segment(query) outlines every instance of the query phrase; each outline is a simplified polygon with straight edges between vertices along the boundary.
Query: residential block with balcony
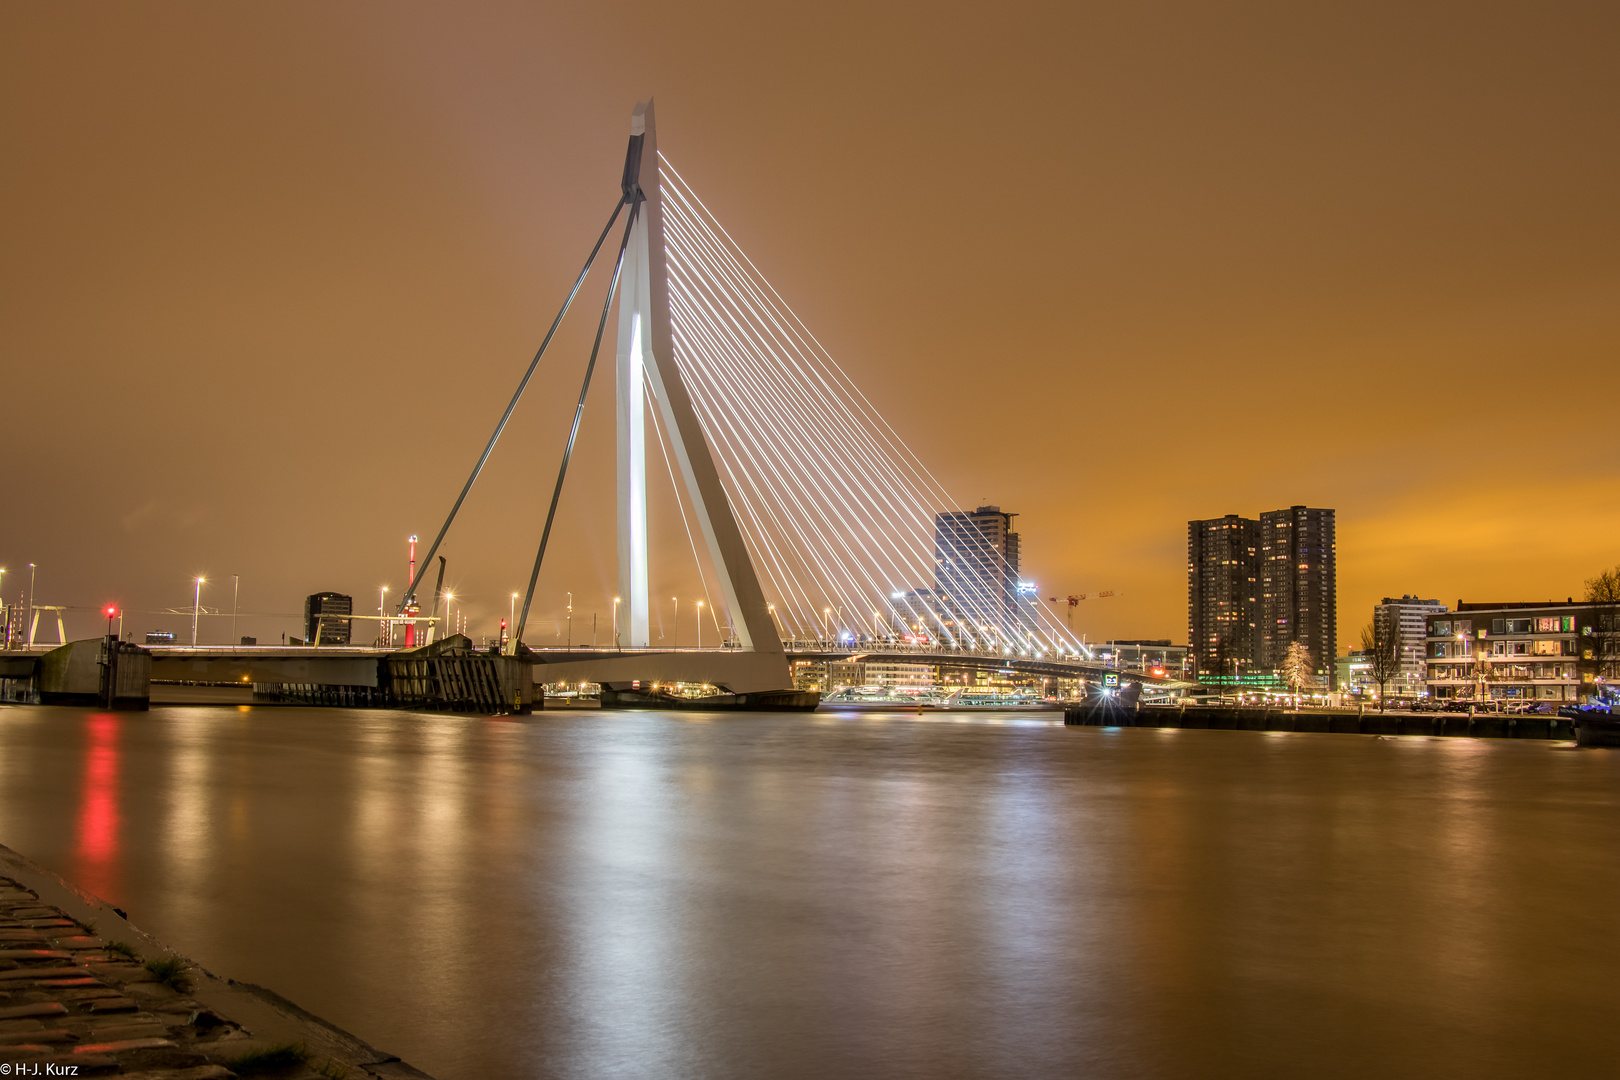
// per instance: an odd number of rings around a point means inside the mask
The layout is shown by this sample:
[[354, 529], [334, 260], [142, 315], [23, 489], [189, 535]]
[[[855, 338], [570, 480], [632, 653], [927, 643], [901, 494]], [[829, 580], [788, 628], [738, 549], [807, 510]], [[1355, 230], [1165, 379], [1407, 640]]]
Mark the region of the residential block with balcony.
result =
[[1456, 612], [1427, 615], [1427, 685], [1433, 698], [1459, 700], [1524, 700], [1574, 702], [1581, 682], [1577, 662], [1584, 623], [1590, 622], [1591, 606], [1571, 601], [1564, 602], [1526, 603], [1458, 603]]

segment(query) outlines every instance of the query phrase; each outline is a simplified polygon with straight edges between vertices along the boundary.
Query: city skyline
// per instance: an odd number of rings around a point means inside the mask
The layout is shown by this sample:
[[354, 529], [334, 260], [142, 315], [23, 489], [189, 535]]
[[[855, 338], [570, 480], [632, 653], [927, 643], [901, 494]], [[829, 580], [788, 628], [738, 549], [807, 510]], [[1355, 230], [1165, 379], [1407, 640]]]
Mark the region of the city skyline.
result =
[[[549, 37], [534, 14], [460, 22], [438, 65], [418, 62], [446, 38], [433, 15], [217, 12], [201, 17], [104, 12], [99, 39], [61, 9], [13, 15], [2, 79], [20, 167], [1, 181], [17, 219], [1, 259], [14, 498], [0, 546], [8, 599], [28, 561], [41, 565], [40, 603], [183, 608], [196, 577], [243, 580], [243, 608], [296, 612], [308, 593], [402, 586], [404, 536], [433, 528], [536, 339], [617, 167], [625, 109], [650, 90], [662, 96], [668, 154], [702, 183], [773, 280], [965, 509], [984, 502], [1018, 508], [1026, 563], [1045, 596], [1115, 590], [1121, 597], [1075, 610], [1077, 634], [1159, 638], [1183, 624], [1183, 523], [1245, 506], [1301, 503], [1339, 508], [1341, 646], [1383, 595], [1563, 597], [1612, 560], [1606, 541], [1620, 521], [1615, 449], [1601, 441], [1543, 477], [1540, 454], [1561, 455], [1577, 394], [1613, 364], [1617, 224], [1600, 178], [1612, 171], [1613, 146], [1564, 134], [1613, 129], [1613, 74], [1600, 62], [1610, 14], [1568, 6], [1535, 35], [1510, 34], [1485, 13], [1460, 28], [1431, 10], [1403, 16], [1404, 38], [1379, 35], [1395, 9], [1369, 9], [1357, 25], [1249, 9], [1216, 26], [1190, 7], [1164, 44], [1179, 62], [1155, 81], [1141, 74], [1151, 34], [1138, 16], [1058, 14], [1049, 65], [1028, 65], [1016, 28], [984, 45], [968, 79], [921, 40], [876, 66], [853, 65], [832, 90], [817, 67], [814, 32], [765, 66], [703, 39], [704, 9], [685, 27], [656, 10], [584, 14]], [[492, 630], [530, 559], [585, 343], [579, 330], [561, 343], [448, 553], [455, 586]], [[591, 538], [611, 532], [611, 437], [606, 407], [586, 417], [575, 487], [563, 499], [582, 527], [559, 545], [538, 615], [556, 619], [565, 591], [611, 598], [613, 570]], [[1265, 416], [1254, 454], [1224, 470], [1199, 450], [1220, 426]], [[953, 163], [903, 205], [883, 197], [903, 168], [945, 152]], [[684, 548], [671, 500], [652, 491], [655, 544]], [[701, 596], [693, 571], [670, 561], [653, 595]], [[1253, 76], [1212, 80], [1205, 34]], [[1480, 418], [1499, 418], [1510, 454], [1477, 444]], [[1090, 451], [1119, 441], [1132, 450], [1093, 470]], [[1479, 457], [1477, 483], [1452, 472], [1453, 456]], [[1417, 45], [1442, 29], [1454, 47], [1432, 55]], [[1530, 365], [1562, 375], [1530, 384], [1516, 375]], [[604, 74], [608, 40], [631, 58]]]

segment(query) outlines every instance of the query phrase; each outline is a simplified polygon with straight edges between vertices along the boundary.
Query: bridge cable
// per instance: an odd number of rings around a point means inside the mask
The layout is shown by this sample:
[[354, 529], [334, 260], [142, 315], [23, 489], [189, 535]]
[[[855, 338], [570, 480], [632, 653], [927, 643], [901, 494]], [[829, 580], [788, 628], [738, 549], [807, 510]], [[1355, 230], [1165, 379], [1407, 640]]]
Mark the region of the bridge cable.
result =
[[608, 318], [620, 279], [628, 245], [643, 200], [638, 196], [632, 206], [618, 253], [583, 382], [536, 557], [526, 591], [520, 618], [511, 638], [514, 652], [525, 627], [538, 577], [546, 550], [561, 492], [581, 421], [582, 414]]
[[[778, 598], [813, 621], [816, 613], [795, 568], [810, 571], [827, 600], [841, 600], [859, 620], [862, 593], [876, 625], [880, 608], [901, 622], [934, 621], [946, 642], [997, 651], [1089, 652], [1042, 604], [1025, 604], [997, 580], [1012, 584], [1011, 565], [960, 512], [940, 512], [956, 503], [803, 323], [663, 155], [665, 220], [675, 350], [689, 374], [700, 420], [719, 451], [732, 497], [753, 529], [744, 535]], [[937, 581], [909, 590], [900, 584], [940, 577], [937, 559], [955, 566], [948, 596]], [[852, 483], [850, 467], [865, 474], [867, 485]], [[796, 416], [796, 426], [772, 423], [780, 415]], [[883, 534], [896, 529], [902, 534], [885, 544]]]
[[485, 465], [545, 352], [583, 284], [603, 244], [627, 200], [622, 196], [592, 249], [577, 279], [522, 378], [482, 454], [475, 465], [432, 544], [423, 558], [419, 569], [402, 595], [397, 614], [402, 614], [426, 572], [464, 501]]

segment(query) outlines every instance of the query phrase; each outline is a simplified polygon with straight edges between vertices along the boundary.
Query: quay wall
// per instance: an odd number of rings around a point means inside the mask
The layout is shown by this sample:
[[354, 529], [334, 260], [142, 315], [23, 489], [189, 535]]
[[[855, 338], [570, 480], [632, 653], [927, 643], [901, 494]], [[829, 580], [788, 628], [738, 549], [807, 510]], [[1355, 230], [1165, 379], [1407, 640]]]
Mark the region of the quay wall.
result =
[[1098, 707], [1087, 704], [1065, 708], [1065, 724], [1071, 726], [1166, 728], [1214, 730], [1334, 733], [1371, 735], [1575, 740], [1575, 721], [1557, 716], [1485, 714], [1471, 717], [1461, 713], [1359, 712], [1344, 710], [1292, 710], [1283, 708], [1198, 705], [1174, 706], [1142, 705], [1135, 708]]

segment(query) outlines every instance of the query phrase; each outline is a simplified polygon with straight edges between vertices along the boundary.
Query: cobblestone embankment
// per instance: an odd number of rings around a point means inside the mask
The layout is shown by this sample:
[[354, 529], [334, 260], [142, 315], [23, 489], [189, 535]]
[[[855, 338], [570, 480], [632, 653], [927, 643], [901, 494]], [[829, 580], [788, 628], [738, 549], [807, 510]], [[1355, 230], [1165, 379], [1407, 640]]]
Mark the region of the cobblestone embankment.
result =
[[214, 976], [130, 925], [120, 912], [6, 848], [0, 847], [0, 1077], [105, 1076], [134, 1080], [224, 1080], [231, 1077], [273, 1077], [279, 1080], [431, 1080], [426, 1074], [303, 1011], [268, 990]]

